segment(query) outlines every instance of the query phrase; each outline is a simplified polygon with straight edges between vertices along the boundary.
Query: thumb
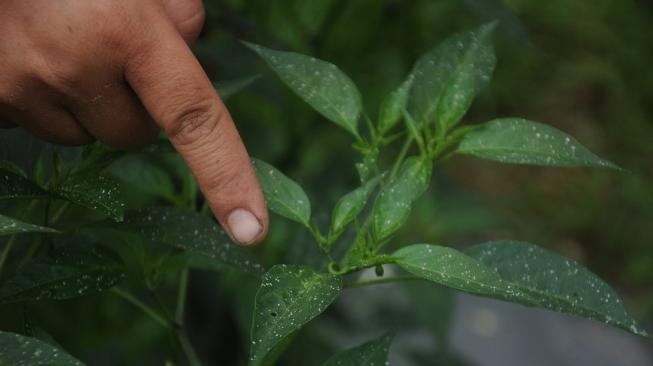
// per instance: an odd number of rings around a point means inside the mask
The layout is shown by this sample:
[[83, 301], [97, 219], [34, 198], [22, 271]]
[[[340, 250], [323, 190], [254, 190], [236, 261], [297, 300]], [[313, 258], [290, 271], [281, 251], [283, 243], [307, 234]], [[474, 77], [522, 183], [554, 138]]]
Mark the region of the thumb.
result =
[[184, 159], [195, 176], [205, 196], [218, 220], [236, 242], [245, 245], [257, 243], [265, 237], [268, 225], [268, 215], [261, 190], [246, 150], [229, 113], [219, 98], [208, 78], [184, 41], [168, 19], [156, 19], [149, 34], [157, 39], [146, 40], [125, 67], [125, 77], [152, 117], [167, 133], [172, 144]]

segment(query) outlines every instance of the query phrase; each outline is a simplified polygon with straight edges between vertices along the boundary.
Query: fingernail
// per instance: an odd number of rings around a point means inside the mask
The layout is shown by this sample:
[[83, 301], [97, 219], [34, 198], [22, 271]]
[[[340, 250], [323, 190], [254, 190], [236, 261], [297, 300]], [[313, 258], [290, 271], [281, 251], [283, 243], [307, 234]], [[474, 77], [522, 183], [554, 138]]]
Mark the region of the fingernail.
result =
[[232, 211], [227, 220], [230, 232], [234, 240], [239, 244], [247, 245], [252, 244], [254, 240], [258, 237], [262, 230], [262, 227], [257, 218], [250, 212], [244, 209], [239, 208]]

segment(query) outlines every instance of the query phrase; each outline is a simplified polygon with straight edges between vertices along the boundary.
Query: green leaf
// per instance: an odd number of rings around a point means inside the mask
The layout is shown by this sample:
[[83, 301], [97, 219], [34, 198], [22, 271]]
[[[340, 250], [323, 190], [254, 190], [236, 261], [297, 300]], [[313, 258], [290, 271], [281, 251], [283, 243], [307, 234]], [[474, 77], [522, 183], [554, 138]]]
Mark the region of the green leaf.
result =
[[466, 112], [477, 94], [489, 81], [495, 65], [496, 59], [491, 42], [491, 35], [496, 23], [489, 23], [475, 29], [454, 35], [418, 59], [411, 73], [415, 78], [412, 86], [407, 109], [419, 124], [436, 121], [439, 128], [444, 132], [457, 123]]
[[115, 221], [122, 221], [124, 213], [124, 208], [118, 183], [106, 176], [93, 173], [77, 175], [70, 176], [62, 183], [54, 187], [52, 192], [61, 198], [86, 208], [101, 212]]
[[234, 95], [243, 90], [260, 78], [260, 75], [252, 75], [254, 76], [245, 77], [232, 80], [222, 81], [213, 83], [214, 87], [218, 92], [222, 100], [225, 101]]
[[282, 80], [288, 86], [299, 96], [321, 114], [328, 119], [344, 128], [358, 138], [357, 124], [362, 108], [362, 99], [359, 91], [351, 79], [334, 65], [302, 54], [272, 50], [250, 43], [245, 44], [263, 58]]
[[392, 334], [386, 334], [376, 339], [374, 339], [356, 347], [337, 354], [332, 357], [323, 364], [323, 366], [379, 366], [388, 365], [388, 354], [394, 335]]
[[194, 211], [176, 208], [162, 208], [150, 208], [134, 211], [128, 211], [125, 217], [125, 221], [115, 226], [120, 230], [137, 234], [147, 240], [179, 248], [226, 264], [233, 268], [255, 274], [262, 274], [263, 268], [247, 249], [237, 246], [217, 223], [203, 215]]
[[32, 300], [36, 301], [49, 299], [60, 300], [82, 296], [103, 291], [116, 285], [123, 277], [123, 269], [117, 258], [111, 253], [97, 246], [67, 246], [50, 255], [36, 258], [23, 267], [0, 287], [0, 303], [9, 303]]
[[365, 206], [370, 195], [380, 180], [380, 177], [377, 177], [367, 182], [367, 183], [342, 197], [337, 203], [333, 211], [331, 227], [331, 233], [337, 235], [343, 231], [346, 226], [350, 223], [358, 216]]
[[0, 160], [0, 200], [27, 198], [38, 198], [47, 196], [47, 193], [35, 183], [25, 177], [24, 173], [12, 164], [9, 162]]
[[112, 163], [108, 170], [115, 177], [140, 193], [150, 196], [154, 196], [163, 198], [172, 203], [176, 201], [174, 186], [170, 174], [156, 165], [148, 161], [144, 156], [134, 155], [129, 155]]
[[342, 285], [340, 277], [322, 273], [318, 273], [309, 267], [285, 265], [277, 265], [268, 271], [264, 276], [256, 297], [251, 336], [250, 365], [261, 365], [270, 351], [287, 337], [297, 331], [305, 324], [325, 310], [335, 299], [341, 291]]
[[533, 245], [519, 242], [494, 242], [477, 246], [468, 251], [468, 255], [451, 248], [425, 244], [412, 245], [401, 249], [393, 254], [398, 265], [416, 276], [453, 288], [481, 296], [538, 307], [599, 321], [622, 328], [635, 334], [647, 335], [626, 312], [621, 302], [607, 284], [578, 264]]
[[262, 188], [268, 208], [274, 212], [289, 219], [303, 224], [309, 226], [311, 211], [310, 202], [306, 194], [300, 186], [271, 165], [259, 159], [254, 159], [253, 163], [257, 176]]
[[393, 254], [397, 264], [407, 271], [417, 276], [452, 288], [479, 295], [504, 299], [508, 298], [508, 293], [512, 291], [508, 283], [504, 282], [499, 275], [478, 261], [452, 248], [448, 247], [425, 244], [416, 244], [399, 249]]
[[47, 343], [34, 338], [27, 337], [13, 333], [0, 331], [0, 366], [84, 366], [81, 362], [65, 352]]
[[466, 134], [457, 149], [457, 153], [473, 155], [482, 158], [505, 163], [520, 164], [528, 164], [563, 167], [579, 167], [583, 166], [619, 169], [616, 165], [595, 155], [583, 146], [574, 138], [559, 130], [547, 125], [518, 118], [506, 118], [490, 121]]
[[46, 233], [57, 233], [57, 230], [28, 223], [20, 221], [10, 217], [0, 214], [0, 236], [7, 235], [17, 234], [22, 233], [37, 232]]
[[399, 87], [399, 88], [389, 94], [383, 101], [380, 107], [378, 126], [378, 129], [381, 135], [383, 135], [394, 127], [399, 122], [403, 115], [408, 100], [408, 96], [415, 76], [411, 74]]
[[613, 289], [596, 275], [574, 261], [532, 244], [518, 241], [498, 241], [481, 244], [471, 248], [465, 252], [493, 270], [504, 280], [511, 283], [515, 291], [511, 300], [530, 306], [540, 307], [563, 313], [574, 315], [599, 321], [621, 328], [638, 335], [646, 336], [646, 331], [639, 327], [634, 319], [627, 313], [623, 303]]
[[374, 231], [377, 239], [382, 240], [388, 237], [399, 229], [407, 220], [410, 212], [412, 203], [422, 194], [424, 193], [429, 186], [432, 168], [432, 164], [430, 160], [417, 157], [410, 157], [403, 164], [395, 180], [382, 188], [376, 199], [373, 210], [373, 217]]

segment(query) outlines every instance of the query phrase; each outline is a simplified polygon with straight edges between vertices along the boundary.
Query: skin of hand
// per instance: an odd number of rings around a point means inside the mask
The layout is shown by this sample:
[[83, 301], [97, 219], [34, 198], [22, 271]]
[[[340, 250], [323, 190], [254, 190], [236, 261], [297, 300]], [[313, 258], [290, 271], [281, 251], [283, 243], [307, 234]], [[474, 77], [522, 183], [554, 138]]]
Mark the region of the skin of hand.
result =
[[163, 130], [193, 172], [216, 217], [235, 242], [244, 245], [257, 244], [266, 236], [268, 225], [268, 214], [261, 190], [247, 153], [230, 115], [189, 47], [199, 34], [204, 22], [204, 10], [201, 0], [1, 0], [0, 5], [0, 122], [0, 127], [21, 127], [40, 138], [57, 144], [78, 145], [98, 140], [118, 149], [132, 149], [148, 144]]

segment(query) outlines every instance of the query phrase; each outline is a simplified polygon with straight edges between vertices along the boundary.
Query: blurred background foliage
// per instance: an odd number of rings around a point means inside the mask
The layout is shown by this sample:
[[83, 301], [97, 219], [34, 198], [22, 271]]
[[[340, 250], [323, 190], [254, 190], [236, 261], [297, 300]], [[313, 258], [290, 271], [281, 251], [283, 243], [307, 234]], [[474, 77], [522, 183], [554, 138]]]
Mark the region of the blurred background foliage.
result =
[[[464, 120], [471, 124], [498, 117], [517, 116], [547, 123], [571, 134], [593, 151], [630, 171], [624, 174], [588, 169], [560, 169], [502, 165], [458, 156], [437, 167], [432, 188], [416, 205], [410, 220], [393, 242], [401, 245], [419, 242], [466, 246], [486, 240], [512, 238], [537, 243], [581, 262], [617, 289], [636, 318], [649, 325], [653, 322], [653, 124], [653, 30], [653, 3], [642, 0], [541, 1], [525, 0], [205, 0], [208, 22], [194, 50], [212, 79], [218, 82], [261, 74], [261, 78], [226, 102], [251, 154], [272, 163], [302, 184], [311, 198], [317, 218], [326, 223], [336, 199], [357, 185], [356, 160], [348, 134], [324, 120], [281, 84], [239, 40], [245, 40], [270, 47], [309, 54], [339, 65], [361, 89], [368, 114], [374, 119], [379, 101], [405, 78], [416, 58], [451, 34], [496, 18], [502, 21], [495, 39], [498, 63], [493, 82], [483, 91]], [[407, 287], [393, 286], [378, 292], [348, 290], [335, 306], [301, 332], [282, 360], [283, 365], [317, 365], [334, 352], [393, 328], [403, 335], [393, 347], [405, 364], [444, 365], [470, 364], [447, 347], [453, 300], [451, 293], [443, 289], [424, 291], [419, 283]], [[64, 346], [93, 365], [160, 365], [168, 357], [169, 341], [158, 326], [109, 293], [77, 300], [47, 303], [27, 311]], [[235, 274], [194, 271], [191, 280], [188, 325], [192, 340], [208, 365], [243, 365], [248, 349], [248, 331], [257, 279]], [[140, 156], [108, 170], [122, 180], [130, 208], [161, 203], [147, 194], [152, 186], [166, 186], [166, 172], [175, 172], [178, 181], [187, 174], [176, 157], [154, 162]], [[281, 218], [273, 218], [269, 240], [258, 251], [266, 263], [319, 263], [319, 257], [305, 233]], [[6, 307], [0, 315], [2, 328], [21, 329], [25, 309]], [[11, 147], [13, 133], [1, 132], [3, 155], [15, 158], [21, 149]], [[152, 180], [129, 179], [129, 171], [148, 171]], [[26, 164], [40, 147], [33, 143]]]

